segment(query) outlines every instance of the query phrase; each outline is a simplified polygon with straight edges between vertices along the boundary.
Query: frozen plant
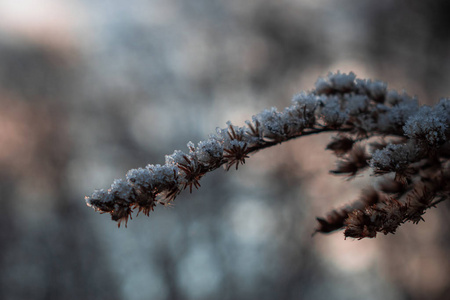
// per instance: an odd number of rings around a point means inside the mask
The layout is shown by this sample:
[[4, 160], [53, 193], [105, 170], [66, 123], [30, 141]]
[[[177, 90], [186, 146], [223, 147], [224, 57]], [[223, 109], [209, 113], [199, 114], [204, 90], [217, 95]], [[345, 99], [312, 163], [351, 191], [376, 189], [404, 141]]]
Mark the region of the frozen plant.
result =
[[352, 177], [366, 169], [371, 169], [372, 174], [382, 177], [378, 186], [365, 189], [355, 202], [338, 210], [333, 210], [324, 218], [319, 218], [316, 232], [327, 233], [343, 228], [345, 237], [359, 238], [375, 237], [379, 231], [385, 234], [394, 233], [398, 226], [408, 221], [418, 223], [427, 209], [450, 197], [450, 99], [443, 99], [433, 107], [425, 106], [419, 107], [417, 100], [404, 93], [387, 90], [387, 85], [382, 82], [355, 78], [355, 74], [342, 74], [338, 71], [318, 80], [313, 90], [295, 95], [290, 106], [279, 112], [276, 108], [267, 109], [256, 115], [242, 127], [227, 123], [227, 128], [219, 129], [206, 140], [195, 144], [188, 142], [188, 152], [176, 151], [166, 157], [164, 165], [149, 165], [145, 168], [133, 169], [128, 172], [125, 179], [116, 180], [108, 190], [98, 190], [86, 199], [86, 203], [97, 211], [111, 214], [112, 220], [126, 224], [133, 211], [137, 210], [148, 216], [157, 204], [166, 205], [172, 201], [185, 189], [199, 188], [201, 177], [223, 165], [227, 171], [234, 166], [237, 170], [252, 153], [295, 138], [326, 132], [335, 132], [337, 136], [325, 147], [338, 157], [337, 167], [331, 173]]

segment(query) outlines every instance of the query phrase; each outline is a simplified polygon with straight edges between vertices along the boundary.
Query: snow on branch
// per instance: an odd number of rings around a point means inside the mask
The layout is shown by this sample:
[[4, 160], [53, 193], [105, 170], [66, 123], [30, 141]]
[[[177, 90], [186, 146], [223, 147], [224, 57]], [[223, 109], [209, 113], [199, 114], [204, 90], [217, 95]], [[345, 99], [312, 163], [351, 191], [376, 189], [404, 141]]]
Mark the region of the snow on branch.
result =
[[[335, 132], [336, 136], [325, 148], [333, 151], [338, 158], [337, 167], [330, 173], [346, 175], [350, 178], [369, 167], [374, 175], [385, 177], [377, 189], [365, 190], [360, 198], [352, 204], [341, 209], [332, 211], [326, 218], [318, 218], [317, 232], [325, 233], [344, 228], [344, 236], [356, 238], [375, 237], [378, 232], [393, 233], [405, 221], [419, 222], [425, 210], [448, 198], [450, 194], [450, 173], [449, 169], [450, 145], [450, 99], [443, 99], [433, 107], [425, 106], [419, 107], [417, 99], [406, 94], [387, 90], [387, 83], [357, 78], [354, 73], [344, 74], [337, 72], [318, 79], [313, 90], [295, 95], [292, 100], [292, 105], [279, 112], [276, 108], [267, 109], [254, 116], [241, 127], [228, 122], [226, 128], [217, 128], [215, 133], [196, 145], [189, 141], [187, 153], [178, 150], [166, 156], [164, 165], [152, 165], [128, 171], [125, 179], [116, 179], [109, 189], [97, 190], [85, 199], [87, 204], [102, 213], [110, 213], [113, 220], [126, 225], [134, 209], [148, 216], [157, 204], [166, 205], [171, 202], [185, 189], [193, 190], [199, 188], [201, 177], [222, 166], [227, 170], [233, 167], [237, 170], [252, 153], [295, 138], [325, 132]], [[387, 176], [390, 172], [396, 176]]]

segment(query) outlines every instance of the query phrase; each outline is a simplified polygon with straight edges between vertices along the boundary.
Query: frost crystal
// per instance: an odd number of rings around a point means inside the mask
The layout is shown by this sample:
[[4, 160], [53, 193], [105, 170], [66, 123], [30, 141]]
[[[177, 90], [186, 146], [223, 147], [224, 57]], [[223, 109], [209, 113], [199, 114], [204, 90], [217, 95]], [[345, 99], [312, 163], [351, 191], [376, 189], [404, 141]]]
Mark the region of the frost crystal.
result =
[[331, 84], [327, 79], [323, 78], [319, 78], [316, 82], [315, 84], [315, 88], [318, 93], [324, 93], [328, 92], [332, 88]]
[[387, 84], [381, 81], [374, 81], [368, 80], [366, 83], [366, 89], [368, 90], [369, 94], [375, 101], [379, 102], [383, 102], [386, 94]]
[[436, 106], [434, 110], [438, 112], [440, 112], [440, 116], [445, 120], [447, 124], [450, 122], [450, 99], [441, 99], [439, 103]]
[[274, 106], [270, 110], [266, 109], [257, 116], [257, 119], [263, 127], [263, 133], [265, 137], [277, 139], [284, 136], [285, 132], [284, 127], [284, 122], [281, 112], [280, 114]]
[[154, 186], [157, 186], [164, 187], [160, 189], [164, 189], [167, 185], [171, 185], [176, 182], [176, 180], [175, 176], [178, 171], [177, 167], [174, 165], [162, 165], [156, 164], [158, 165], [148, 165], [147, 167], [151, 172], [152, 175], [151, 180], [153, 182]]
[[229, 148], [230, 146], [230, 141], [237, 138], [241, 140], [246, 138], [246, 128], [233, 125], [229, 120], [227, 123], [228, 127], [227, 128], [219, 129], [221, 128], [216, 128], [217, 136], [216, 138], [223, 144], [223, 148]]
[[133, 189], [127, 182], [122, 179], [116, 179], [113, 183], [109, 192], [114, 195], [118, 198], [125, 201], [130, 201], [134, 200]]
[[292, 106], [285, 108], [285, 109], [282, 114], [283, 114], [283, 118], [288, 125], [291, 130], [295, 132], [301, 132], [306, 126], [307, 128], [307, 123], [305, 119], [304, 118], [304, 112], [301, 107], [300, 107], [296, 105], [292, 105]]
[[108, 194], [108, 191], [103, 189], [100, 189], [100, 190], [93, 191], [95, 192], [90, 196], [92, 197], [86, 197], [86, 201], [89, 206], [93, 206], [94, 205], [93, 201], [99, 201], [105, 203], [114, 201], [113, 200], [113, 198], [111, 194]]
[[341, 110], [341, 102], [339, 98], [337, 97], [333, 97], [329, 99], [323, 104], [323, 106], [321, 110], [320, 110], [325, 123], [332, 127], [338, 127], [342, 125], [347, 119], [348, 115], [347, 112]]
[[195, 146], [193, 142], [191, 141], [190, 140], [187, 144], [188, 150], [189, 148], [191, 153], [194, 148], [195, 150]]
[[369, 104], [369, 98], [365, 95], [345, 95], [345, 100], [347, 101], [347, 105], [348, 113], [351, 115], [356, 115], [356, 116], [363, 112], [367, 111]]
[[316, 96], [312, 94], [309, 94], [305, 92], [301, 92], [303, 93], [296, 94], [292, 99], [292, 101], [293, 103], [298, 105], [304, 107], [310, 111], [312, 111], [315, 107], [319, 98]]
[[138, 187], [149, 188], [150, 186], [151, 180], [150, 180], [152, 175], [150, 170], [148, 169], [138, 168], [140, 169], [132, 169], [127, 173], [126, 177], [128, 181], [129, 182], [134, 185]]
[[386, 112], [380, 115], [378, 124], [383, 132], [390, 132], [403, 133], [403, 126], [408, 119], [410, 117], [416, 113], [418, 109], [418, 103], [417, 99], [407, 99], [400, 102], [390, 108], [382, 109]]
[[352, 72], [348, 74], [341, 74], [340, 72], [334, 73], [336, 74], [330, 73], [328, 74], [327, 78], [319, 78], [315, 85], [316, 90], [318, 94], [327, 94], [333, 91], [346, 92], [350, 91], [354, 88], [356, 75]]
[[169, 165], [169, 164], [176, 165], [177, 163], [181, 163], [185, 162], [185, 158], [183, 158], [187, 156], [187, 154], [179, 150], [175, 150], [173, 154], [165, 156], [165, 163]]
[[375, 171], [387, 172], [398, 171], [403, 171], [409, 164], [417, 159], [418, 153], [417, 149], [415, 149], [408, 144], [389, 144], [387, 147], [381, 150], [377, 150], [373, 153], [372, 158], [370, 162], [371, 167], [375, 169]]
[[200, 162], [207, 164], [212, 161], [219, 161], [222, 159], [223, 155], [223, 147], [221, 143], [216, 139], [214, 138], [207, 139], [209, 140], [199, 142], [198, 146], [197, 147], [197, 156]]
[[339, 91], [346, 91], [350, 90], [354, 87], [354, 83], [356, 76], [352, 71], [348, 74], [342, 74], [338, 72], [337, 74], [330, 73], [328, 77], [330, 82], [332, 83], [333, 88]]
[[419, 112], [409, 118], [403, 128], [404, 132], [408, 137], [426, 141], [430, 146], [434, 146], [442, 144], [446, 141], [446, 130], [448, 129], [448, 125], [446, 123], [446, 114], [448, 117], [448, 112], [444, 111], [434, 110], [428, 106], [424, 106], [420, 108]]

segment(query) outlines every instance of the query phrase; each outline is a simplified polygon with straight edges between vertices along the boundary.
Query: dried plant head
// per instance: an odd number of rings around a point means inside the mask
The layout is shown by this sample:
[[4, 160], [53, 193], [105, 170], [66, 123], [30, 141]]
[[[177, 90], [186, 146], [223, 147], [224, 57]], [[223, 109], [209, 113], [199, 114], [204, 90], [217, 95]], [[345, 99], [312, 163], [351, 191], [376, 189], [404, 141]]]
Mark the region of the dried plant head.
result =
[[366, 151], [365, 146], [359, 143], [352, 147], [352, 148], [342, 159], [337, 162], [337, 168], [329, 172], [336, 174], [345, 174], [351, 177], [355, 176], [359, 172], [368, 167], [368, 161], [370, 158]]
[[338, 135], [337, 137], [333, 137], [333, 141], [329, 143], [326, 147], [326, 150], [330, 150], [333, 151], [336, 156], [342, 156], [346, 154], [352, 149], [355, 142], [356, 141], [346, 135]]
[[255, 115], [243, 127], [227, 122], [227, 128], [217, 128], [215, 133], [195, 146], [193, 142], [188, 143], [189, 154], [178, 150], [166, 156], [165, 165], [148, 165], [144, 168], [130, 170], [124, 179], [115, 180], [109, 189], [96, 190], [91, 196], [85, 198], [87, 205], [102, 213], [109, 213], [114, 221], [126, 225], [134, 209], [148, 216], [158, 204], [167, 206], [184, 190], [189, 187], [189, 192], [199, 188], [201, 177], [223, 166], [227, 170], [244, 164], [251, 154], [293, 139], [321, 133], [335, 133], [336, 135], [326, 147], [339, 158], [335, 169], [330, 173], [345, 176], [350, 180], [367, 168], [380, 179], [375, 188], [365, 189], [357, 200], [339, 209], [332, 210], [325, 218], [317, 218], [318, 226], [314, 233], [328, 233], [340, 229], [344, 229], [344, 236], [358, 239], [375, 237], [379, 233], [387, 234], [394, 233], [401, 224], [408, 222], [418, 223], [428, 209], [450, 197], [450, 99], [446, 98], [433, 106], [420, 106], [417, 99], [406, 94], [388, 90], [386, 84], [380, 81], [368, 79], [358, 79], [354, 73], [335, 72], [317, 80], [314, 89], [294, 95], [291, 105], [280, 111], [274, 107], [266, 109]]
[[186, 163], [180, 163], [178, 164], [178, 168], [182, 170], [185, 174], [184, 178], [185, 180], [183, 189], [185, 189], [189, 186], [190, 193], [192, 193], [193, 186], [197, 189], [201, 186], [199, 182], [202, 176], [203, 177], [205, 173], [202, 169], [200, 164], [199, 166], [195, 156], [191, 158], [186, 155], [182, 157], [185, 159]]

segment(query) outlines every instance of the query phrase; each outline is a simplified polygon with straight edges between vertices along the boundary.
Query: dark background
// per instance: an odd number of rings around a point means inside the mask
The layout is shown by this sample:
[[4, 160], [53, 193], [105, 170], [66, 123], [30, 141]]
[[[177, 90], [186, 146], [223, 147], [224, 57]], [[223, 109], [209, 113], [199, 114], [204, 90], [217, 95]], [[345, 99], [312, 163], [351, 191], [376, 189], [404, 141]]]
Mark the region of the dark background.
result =
[[313, 88], [315, 80], [331, 71], [355, 72], [358, 77], [385, 80], [391, 87], [419, 97], [420, 103], [436, 104], [440, 97], [450, 96], [450, 6], [449, 1], [215, 0], [139, 0], [117, 1], [95, 0], [1, 0], [0, 5], [0, 261], [0, 299], [445, 299], [450, 292], [448, 202], [425, 214], [426, 223], [403, 225], [396, 234], [363, 241], [344, 240], [342, 233], [312, 237], [316, 215], [325, 215], [328, 211], [355, 199], [362, 188], [377, 179], [366, 174], [351, 182], [327, 174], [334, 166], [334, 157], [323, 150], [331, 136], [308, 137], [256, 153], [239, 171], [219, 169], [202, 179], [200, 190], [180, 195], [171, 208], [158, 207], [149, 217], [139, 216], [120, 229], [105, 215], [99, 215], [85, 205], [84, 198], [98, 188], [108, 188], [115, 178], [123, 178], [129, 169], [164, 162], [164, 156], [176, 149], [187, 151], [186, 142], [203, 140], [229, 120], [238, 126], [264, 108], [289, 106], [293, 94]]

